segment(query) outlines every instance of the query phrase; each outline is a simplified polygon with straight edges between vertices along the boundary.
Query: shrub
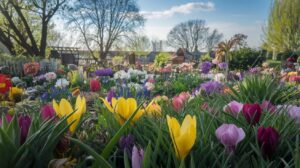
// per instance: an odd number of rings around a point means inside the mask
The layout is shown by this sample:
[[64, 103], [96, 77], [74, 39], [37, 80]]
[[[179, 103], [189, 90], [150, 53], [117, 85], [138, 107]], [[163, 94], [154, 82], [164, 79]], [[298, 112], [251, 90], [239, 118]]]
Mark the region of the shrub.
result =
[[212, 61], [212, 58], [209, 53], [207, 53], [201, 57], [201, 61], [203, 62], [208, 61]]
[[155, 66], [158, 67], [163, 66], [161, 65], [165, 64], [170, 60], [171, 56], [170, 54], [165, 52], [162, 52], [157, 55], [156, 56], [154, 62]]
[[229, 66], [231, 70], [237, 69], [244, 70], [248, 70], [249, 68], [250, 67], [261, 66], [265, 59], [260, 52], [250, 48], [243, 48], [241, 49], [236, 51], [230, 52], [232, 59], [230, 62]]

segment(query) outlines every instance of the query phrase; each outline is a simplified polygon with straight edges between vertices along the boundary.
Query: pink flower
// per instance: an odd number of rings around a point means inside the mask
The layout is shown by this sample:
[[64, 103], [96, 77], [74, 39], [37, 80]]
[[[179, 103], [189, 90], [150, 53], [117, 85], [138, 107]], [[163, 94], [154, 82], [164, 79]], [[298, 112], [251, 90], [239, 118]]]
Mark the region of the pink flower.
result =
[[25, 141], [27, 137], [31, 123], [31, 118], [28, 116], [20, 116], [19, 119], [19, 125], [21, 134], [20, 137], [21, 144], [23, 144]]
[[262, 110], [259, 104], [244, 104], [243, 109], [243, 114], [245, 118], [249, 124], [253, 125], [257, 124], [260, 120], [262, 112]]
[[44, 105], [41, 109], [41, 114], [42, 120], [45, 120], [43, 121], [51, 119], [55, 116], [55, 112], [53, 106], [46, 104], [48, 105]]
[[172, 101], [173, 108], [178, 112], [181, 110], [184, 104], [184, 102], [180, 96], [175, 96]]
[[222, 124], [215, 132], [215, 134], [218, 140], [224, 145], [227, 152], [232, 153], [234, 152], [237, 145], [240, 142], [245, 138], [245, 133], [242, 128], [238, 128], [236, 125], [232, 124]]
[[139, 149], [135, 146], [134, 145], [132, 152], [132, 168], [141, 168], [142, 166], [143, 159], [144, 157], [144, 153], [143, 149]]
[[224, 106], [223, 110], [226, 112], [230, 113], [234, 116], [237, 117], [237, 115], [241, 112], [243, 108], [243, 104], [236, 101], [231, 101], [230, 103], [225, 106]]
[[261, 105], [261, 107], [263, 110], [267, 110], [268, 112], [273, 113], [276, 111], [276, 106], [275, 106], [269, 101], [265, 100]]
[[96, 79], [92, 79], [91, 81], [90, 79], [90, 91], [95, 92], [99, 91], [101, 87], [101, 83], [97, 80]]
[[30, 75], [35, 76], [37, 74], [40, 69], [40, 64], [37, 62], [30, 62], [23, 65], [23, 70], [25, 75]]
[[179, 95], [179, 96], [183, 101], [187, 101], [190, 97], [190, 94], [187, 92], [181, 92]]
[[274, 153], [275, 152], [279, 142], [279, 138], [280, 138], [279, 134], [276, 129], [275, 129], [271, 127], [264, 128], [266, 127], [259, 127], [257, 131], [257, 139], [259, 144], [261, 148], [262, 153], [264, 157], [271, 157]]
[[[5, 116], [6, 118], [6, 120], [9, 124], [11, 122], [12, 118], [13, 117], [9, 114], [6, 114]], [[2, 124], [2, 118], [0, 118], [0, 127]]]

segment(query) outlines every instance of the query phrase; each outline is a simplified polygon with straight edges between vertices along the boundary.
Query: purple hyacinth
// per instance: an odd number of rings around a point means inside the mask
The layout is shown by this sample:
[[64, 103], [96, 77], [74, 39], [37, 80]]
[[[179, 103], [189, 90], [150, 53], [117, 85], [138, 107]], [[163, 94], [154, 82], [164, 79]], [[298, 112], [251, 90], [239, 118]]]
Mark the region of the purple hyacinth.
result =
[[96, 76], [112, 76], [114, 74], [112, 69], [110, 68], [105, 68], [107, 69], [96, 70], [95, 73]]
[[111, 103], [112, 98], [115, 97], [116, 97], [116, 95], [115, 91], [111, 89], [107, 94], [107, 101]]
[[215, 93], [220, 93], [222, 89], [223, 85], [220, 83], [216, 81], [207, 81], [209, 82], [202, 83], [200, 87], [201, 90], [205, 91], [205, 93], [209, 95]]
[[212, 63], [208, 61], [203, 62], [200, 66], [201, 70], [202, 73], [207, 74], [210, 70], [212, 66]]
[[228, 64], [225, 62], [221, 62], [223, 63], [219, 63], [218, 66], [221, 70], [222, 68], [222, 70], [227, 68]]

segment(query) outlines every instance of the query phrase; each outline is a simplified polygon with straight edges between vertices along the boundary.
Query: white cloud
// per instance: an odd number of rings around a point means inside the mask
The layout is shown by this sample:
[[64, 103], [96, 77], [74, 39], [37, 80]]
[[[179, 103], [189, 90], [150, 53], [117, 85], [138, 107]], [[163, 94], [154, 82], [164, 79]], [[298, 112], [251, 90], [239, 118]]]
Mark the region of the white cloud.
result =
[[172, 17], [173, 16], [176, 14], [189, 14], [194, 11], [211, 11], [215, 9], [215, 7], [214, 3], [210, 2], [192, 2], [177, 6], [170, 7], [172, 8], [162, 11], [143, 11], [141, 12], [145, 17], [149, 19], [158, 18]]

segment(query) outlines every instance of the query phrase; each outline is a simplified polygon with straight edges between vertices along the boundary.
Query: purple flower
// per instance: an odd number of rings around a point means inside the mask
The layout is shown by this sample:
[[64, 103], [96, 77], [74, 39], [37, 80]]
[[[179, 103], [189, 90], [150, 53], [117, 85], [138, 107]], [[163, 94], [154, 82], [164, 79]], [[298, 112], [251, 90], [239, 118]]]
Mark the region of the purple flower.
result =
[[113, 74], [113, 70], [110, 68], [105, 68], [107, 69], [96, 70], [95, 73], [96, 76], [112, 76]]
[[[7, 122], [10, 123], [12, 119], [12, 116], [10, 114], [6, 114], [5, 117]], [[0, 118], [0, 127], [2, 124], [2, 118]]]
[[203, 62], [200, 66], [201, 70], [202, 73], [207, 74], [210, 70], [212, 66], [212, 63], [208, 61]]
[[214, 93], [220, 93], [222, 89], [223, 85], [219, 82], [215, 81], [207, 81], [209, 82], [202, 83], [200, 89], [206, 92], [206, 94], [210, 95]]
[[228, 65], [226, 62], [221, 62], [223, 63], [219, 63], [218, 66], [220, 69], [226, 69]]
[[20, 143], [23, 144], [25, 141], [27, 137], [28, 133], [31, 123], [31, 118], [28, 116], [20, 116], [19, 119], [19, 125], [21, 133], [20, 138], [21, 143], [20, 141]]
[[238, 128], [236, 125], [232, 124], [222, 124], [215, 132], [215, 134], [218, 140], [224, 145], [227, 152], [232, 153], [234, 152], [237, 145], [240, 142], [245, 138], [245, 133], [242, 128]]
[[115, 91], [111, 89], [107, 94], [107, 101], [111, 103], [112, 98], [115, 97], [116, 97], [116, 95]]
[[128, 152], [129, 157], [132, 152], [134, 144], [134, 136], [129, 134], [130, 135], [124, 136], [122, 136], [119, 141], [119, 146], [121, 150], [126, 150], [127, 154]]
[[230, 113], [234, 116], [237, 117], [238, 113], [239, 113], [241, 112], [243, 108], [243, 104], [236, 101], [231, 101], [230, 103], [224, 106], [223, 110], [226, 112]]
[[291, 118], [295, 119], [297, 123], [300, 123], [300, 107], [296, 106], [288, 106], [287, 111], [288, 109], [288, 113]]
[[266, 101], [263, 101], [262, 105], [261, 103], [261, 108], [264, 110], [269, 111], [267, 112], [274, 113], [276, 110], [276, 106], [274, 106], [270, 101], [264, 100]]
[[132, 168], [141, 168], [142, 166], [143, 159], [144, 157], [144, 153], [143, 149], [139, 149], [135, 146], [134, 145], [132, 152]]
[[42, 120], [45, 120], [43, 121], [51, 119], [55, 116], [55, 112], [52, 106], [53, 105], [47, 105], [49, 104], [45, 105], [41, 108], [41, 116]]

